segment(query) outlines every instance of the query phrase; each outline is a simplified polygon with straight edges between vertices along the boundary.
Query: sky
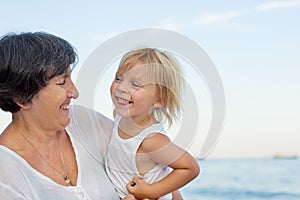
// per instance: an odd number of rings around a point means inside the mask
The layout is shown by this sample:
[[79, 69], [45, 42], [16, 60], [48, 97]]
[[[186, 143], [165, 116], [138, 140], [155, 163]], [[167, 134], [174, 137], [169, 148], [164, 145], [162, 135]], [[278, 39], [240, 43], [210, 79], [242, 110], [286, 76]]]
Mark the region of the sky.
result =
[[[276, 154], [291, 155], [300, 155], [300, 81], [299, 77], [300, 71], [300, 0], [285, 0], [280, 1], [266, 0], [224, 1], [183, 1], [176, 0], [167, 2], [155, 0], [149, 1], [101, 1], [97, 0], [77, 1], [35, 1], [31, 0], [25, 1], [10, 0], [1, 3], [0, 22], [0, 36], [9, 32], [44, 31], [57, 35], [67, 40], [75, 46], [79, 55], [79, 62], [74, 74], [75, 82], [82, 65], [87, 58], [101, 43], [114, 36], [129, 31], [144, 28], [158, 28], [172, 30], [184, 35], [193, 40], [204, 49], [215, 65], [222, 80], [226, 99], [226, 116], [220, 139], [210, 154], [207, 158], [246, 158], [271, 157]], [[189, 150], [195, 157], [199, 154], [202, 137], [198, 136], [192, 143]], [[0, 133], [10, 121], [10, 114], [0, 111]], [[111, 99], [101, 97], [101, 103], [96, 106], [100, 111]], [[209, 98], [203, 91], [204, 100], [203, 107], [209, 106]], [[196, 88], [204, 82], [198, 79], [192, 80]]]

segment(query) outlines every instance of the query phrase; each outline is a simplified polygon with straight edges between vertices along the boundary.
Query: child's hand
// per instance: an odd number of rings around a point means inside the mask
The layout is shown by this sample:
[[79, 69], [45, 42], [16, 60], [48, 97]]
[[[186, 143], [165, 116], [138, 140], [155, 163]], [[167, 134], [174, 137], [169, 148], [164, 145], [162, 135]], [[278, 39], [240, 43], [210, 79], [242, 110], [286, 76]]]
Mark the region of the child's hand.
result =
[[148, 183], [137, 177], [135, 177], [128, 183], [127, 183], [126, 187], [129, 193], [133, 194], [137, 199], [144, 199], [149, 198], [149, 197], [151, 193], [151, 185]]
[[135, 195], [129, 194], [127, 195], [123, 198], [121, 199], [124, 200], [138, 200], [133, 196]]
[[[135, 195], [129, 194], [128, 194], [123, 198], [121, 199], [124, 200], [138, 200], [133, 196]], [[144, 200], [151, 200], [149, 199], [141, 199]]]

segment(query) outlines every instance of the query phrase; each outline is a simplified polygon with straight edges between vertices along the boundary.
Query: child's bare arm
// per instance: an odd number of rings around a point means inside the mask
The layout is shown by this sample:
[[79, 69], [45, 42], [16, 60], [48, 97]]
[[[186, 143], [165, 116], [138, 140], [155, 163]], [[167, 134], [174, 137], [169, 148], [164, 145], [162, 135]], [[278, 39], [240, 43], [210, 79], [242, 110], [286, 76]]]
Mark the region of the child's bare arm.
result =
[[177, 191], [172, 192], [172, 200], [183, 200], [183, 198], [179, 190], [175, 190]]
[[160, 181], [150, 184], [143, 181], [138, 178], [133, 178], [134, 186], [127, 184], [127, 188], [130, 193], [134, 194], [135, 197], [139, 199], [146, 198], [158, 198], [172, 192], [177, 190], [181, 187], [185, 185], [193, 179], [198, 175], [200, 170], [199, 166], [194, 158], [187, 152], [170, 141], [169, 138], [164, 135], [160, 134], [154, 134], [144, 140], [140, 147], [144, 152], [148, 153], [151, 158], [154, 162], [163, 164], [167, 165], [173, 169], [171, 173]]

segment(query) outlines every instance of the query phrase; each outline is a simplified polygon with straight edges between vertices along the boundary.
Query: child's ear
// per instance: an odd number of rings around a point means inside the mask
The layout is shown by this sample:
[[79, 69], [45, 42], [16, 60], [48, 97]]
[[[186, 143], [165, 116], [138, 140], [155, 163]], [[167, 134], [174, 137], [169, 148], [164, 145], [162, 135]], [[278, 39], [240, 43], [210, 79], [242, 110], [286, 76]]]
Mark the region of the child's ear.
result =
[[156, 108], [159, 108], [163, 106], [159, 103], [155, 103], [153, 106]]
[[163, 106], [161, 99], [161, 97], [158, 97], [158, 99], [156, 101], [153, 105], [155, 108], [159, 108]]

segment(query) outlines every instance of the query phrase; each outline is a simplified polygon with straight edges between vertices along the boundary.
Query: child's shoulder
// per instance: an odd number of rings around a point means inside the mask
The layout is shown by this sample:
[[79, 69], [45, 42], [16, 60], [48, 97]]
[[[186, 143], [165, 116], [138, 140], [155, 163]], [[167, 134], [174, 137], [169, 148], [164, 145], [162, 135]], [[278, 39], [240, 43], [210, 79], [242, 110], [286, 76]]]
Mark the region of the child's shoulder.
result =
[[145, 151], [150, 152], [155, 151], [162, 148], [171, 143], [171, 141], [167, 135], [157, 132], [153, 132], [155, 133], [152, 133], [145, 138], [142, 144], [142, 147]]

